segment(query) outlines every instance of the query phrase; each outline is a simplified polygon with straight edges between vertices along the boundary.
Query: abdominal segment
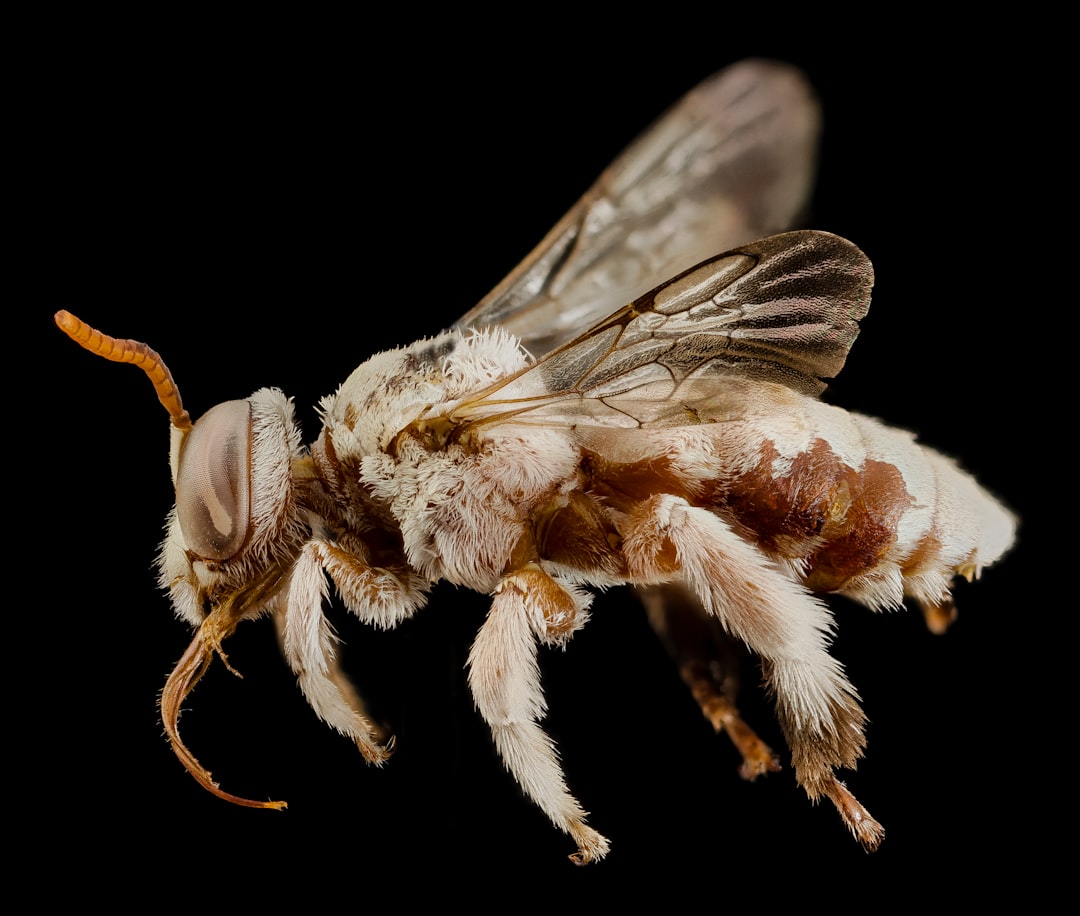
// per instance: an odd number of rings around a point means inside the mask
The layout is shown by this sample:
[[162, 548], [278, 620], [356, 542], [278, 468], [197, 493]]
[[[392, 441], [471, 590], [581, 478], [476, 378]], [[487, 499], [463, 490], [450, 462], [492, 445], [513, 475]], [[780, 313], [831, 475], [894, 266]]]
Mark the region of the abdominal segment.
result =
[[[639, 430], [616, 434], [606, 448], [591, 440], [582, 451], [582, 485], [576, 500], [549, 517], [545, 537], [560, 563], [577, 554], [617, 576], [626, 568], [618, 545], [619, 533], [640, 503], [660, 493], [675, 496], [715, 514], [743, 539], [786, 566], [805, 586], [819, 593], [841, 592], [873, 608], [897, 607], [907, 595], [930, 601], [947, 598], [948, 583], [956, 574], [996, 558], [978, 519], [965, 520], [949, 509], [970, 478], [942, 456], [916, 443], [909, 433], [820, 404], [770, 427], [767, 418], [670, 430]], [[581, 551], [582, 538], [600, 541], [590, 551]]]

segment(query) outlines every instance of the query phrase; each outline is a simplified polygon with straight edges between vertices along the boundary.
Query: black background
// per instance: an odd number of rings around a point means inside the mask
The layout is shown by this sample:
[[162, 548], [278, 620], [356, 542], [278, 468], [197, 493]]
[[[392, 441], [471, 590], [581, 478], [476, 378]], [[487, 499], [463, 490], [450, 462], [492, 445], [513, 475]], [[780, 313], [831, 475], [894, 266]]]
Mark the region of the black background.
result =
[[[513, 907], [544, 893], [661, 891], [672, 904], [706, 891], [731, 902], [929, 891], [962, 897], [973, 880], [1007, 880], [1037, 827], [1021, 776], [1040, 769], [1017, 710], [1043, 690], [1041, 659], [1028, 637], [1037, 593], [1035, 499], [1047, 472], [1037, 458], [1037, 420], [1018, 345], [1031, 226], [1017, 212], [1039, 177], [1016, 167], [1025, 134], [1015, 70], [1006, 58], [957, 34], [906, 35], [894, 44], [859, 26], [846, 41], [829, 40], [841, 25], [819, 21], [781, 37], [765, 21], [749, 27], [718, 14], [618, 30], [584, 25], [504, 29], [469, 19], [396, 23], [148, 23], [135, 41], [102, 40], [111, 23], [41, 33], [21, 144], [29, 154], [17, 177], [32, 203], [15, 258], [34, 274], [30, 337], [39, 373], [15, 383], [15, 402], [29, 409], [22, 442], [45, 486], [25, 548], [50, 558], [19, 615], [31, 671], [15, 685], [22, 778], [52, 857], [96, 863], [86, 894], [141, 895], [126, 876], [152, 867], [181, 896], [197, 896], [209, 870], [242, 896], [257, 888], [295, 888], [312, 902], [336, 885], [382, 906], [434, 891], [482, 896], [493, 881], [516, 888], [492, 899]], [[269, 621], [244, 625], [228, 645], [242, 681], [216, 665], [184, 706], [183, 736], [228, 791], [289, 801], [285, 814], [236, 809], [200, 790], [163, 741], [155, 697], [190, 637], [156, 587], [152, 564], [170, 500], [166, 419], [144, 376], [84, 354], [50, 326], [52, 311], [64, 306], [112, 335], [146, 340], [167, 359], [192, 414], [270, 384], [295, 397], [308, 441], [317, 430], [313, 406], [370, 353], [439, 331], [507, 273], [634, 135], [703, 76], [750, 54], [802, 65], [821, 96], [826, 122], [812, 225], [850, 237], [874, 260], [877, 279], [872, 309], [830, 400], [919, 431], [922, 440], [958, 457], [1025, 518], [1019, 547], [975, 586], [958, 588], [961, 620], [945, 638], [929, 635], [916, 612], [877, 615], [838, 601], [836, 648], [871, 717], [868, 757], [847, 782], [888, 831], [879, 853], [863, 854], [829, 805], [810, 806], [788, 770], [744, 784], [728, 741], [711, 733], [626, 592], [604, 594], [566, 653], [543, 653], [549, 729], [559, 742], [570, 784], [614, 849], [603, 864], [576, 870], [565, 860], [573, 845], [524, 799], [497, 759], [467, 692], [463, 665], [487, 599], [441, 586], [425, 611], [393, 633], [372, 633], [336, 610], [351, 672], [399, 741], [393, 760], [378, 772], [310, 713], [277, 650]], [[743, 707], [752, 724], [779, 749], [783, 744], [751, 671]]]

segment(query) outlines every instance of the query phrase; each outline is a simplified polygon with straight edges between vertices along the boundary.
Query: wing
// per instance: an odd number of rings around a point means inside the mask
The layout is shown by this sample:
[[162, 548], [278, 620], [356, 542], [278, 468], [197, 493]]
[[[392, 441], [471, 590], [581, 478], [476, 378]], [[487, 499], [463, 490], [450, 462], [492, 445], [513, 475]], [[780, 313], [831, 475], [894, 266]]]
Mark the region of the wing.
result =
[[850, 242], [826, 232], [801, 231], [773, 236], [713, 257], [649, 292], [525, 369], [455, 407], [452, 418], [460, 423], [502, 423], [629, 428], [682, 425], [726, 419], [741, 410], [741, 400], [732, 393], [746, 391], [745, 383], [774, 382], [814, 396], [841, 370], [869, 303], [874, 274], [868, 258]]
[[463, 329], [499, 324], [518, 337], [530, 352], [540, 355], [569, 340], [645, 291], [720, 251], [791, 228], [806, 204], [812, 184], [820, 116], [816, 101], [802, 74], [789, 66], [763, 61], [745, 61], [718, 73], [698, 86], [625, 150], [524, 261], [506, 279], [455, 325]]

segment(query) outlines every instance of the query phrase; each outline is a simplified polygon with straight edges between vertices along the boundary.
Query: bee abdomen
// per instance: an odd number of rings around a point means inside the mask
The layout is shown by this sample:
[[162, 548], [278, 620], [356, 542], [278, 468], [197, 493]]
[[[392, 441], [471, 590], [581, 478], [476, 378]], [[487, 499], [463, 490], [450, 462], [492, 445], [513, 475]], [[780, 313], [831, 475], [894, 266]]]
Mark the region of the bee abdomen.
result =
[[820, 592], [840, 592], [873, 608], [897, 607], [907, 595], [925, 604], [948, 602], [949, 584], [957, 574], [970, 578], [982, 567], [996, 560], [1012, 542], [1015, 525], [1012, 515], [951, 460], [915, 442], [910, 433], [890, 428], [866, 417], [851, 416], [864, 446], [862, 455], [840, 454], [827, 436], [811, 438], [802, 450], [782, 457], [774, 441], [764, 440], [757, 462], [717, 492], [713, 502], [720, 511], [731, 514], [765, 552], [792, 563], [810, 589]]

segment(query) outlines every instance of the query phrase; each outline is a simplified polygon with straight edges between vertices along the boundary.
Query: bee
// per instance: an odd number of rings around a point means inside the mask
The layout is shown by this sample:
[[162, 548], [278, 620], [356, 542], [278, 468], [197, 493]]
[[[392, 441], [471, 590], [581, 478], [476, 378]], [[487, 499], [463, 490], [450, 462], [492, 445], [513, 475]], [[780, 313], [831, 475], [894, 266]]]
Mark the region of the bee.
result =
[[858, 841], [873, 851], [885, 832], [836, 774], [854, 767], [865, 751], [865, 719], [856, 690], [829, 651], [834, 622], [823, 595], [840, 594], [875, 611], [917, 604], [931, 629], [942, 633], [956, 615], [949, 588], [957, 576], [972, 579], [1006, 552], [1015, 537], [1016, 518], [954, 463], [905, 432], [821, 401], [825, 381], [839, 374], [869, 303], [874, 270], [856, 245], [824, 231], [792, 231], [810, 196], [820, 116], [804, 76], [783, 64], [747, 60], [708, 79], [630, 146], [510, 276], [446, 332], [367, 359], [320, 406], [322, 429], [305, 447], [288, 397], [274, 388], [215, 406], [193, 423], [162, 357], [143, 343], [106, 336], [63, 310], [55, 316], [60, 328], [91, 352], [144, 369], [171, 418], [170, 463], [176, 498], [158, 560], [159, 582], [195, 635], [161, 693], [161, 713], [171, 747], [195, 780], [219, 798], [251, 808], [283, 808], [284, 802], [246, 799], [223, 790], [179, 737], [180, 706], [216, 657], [229, 666], [224, 644], [242, 620], [270, 615], [285, 658], [317, 716], [355, 743], [366, 762], [382, 765], [394, 746], [340, 667], [335, 635], [324, 613], [331, 587], [349, 612], [376, 628], [393, 628], [422, 609], [435, 582], [445, 581], [490, 595], [492, 604], [468, 656], [468, 684], [501, 759], [527, 796], [575, 843], [577, 864], [601, 860], [610, 849], [567, 784], [554, 743], [541, 726], [546, 709], [538, 661], [540, 645], [563, 647], [588, 620], [592, 590], [631, 585], [705, 715], [737, 745], [746, 779], [779, 769], [777, 754], [742, 720], [721, 664], [732, 641], [758, 656], [798, 781], [811, 799], [828, 798]]

